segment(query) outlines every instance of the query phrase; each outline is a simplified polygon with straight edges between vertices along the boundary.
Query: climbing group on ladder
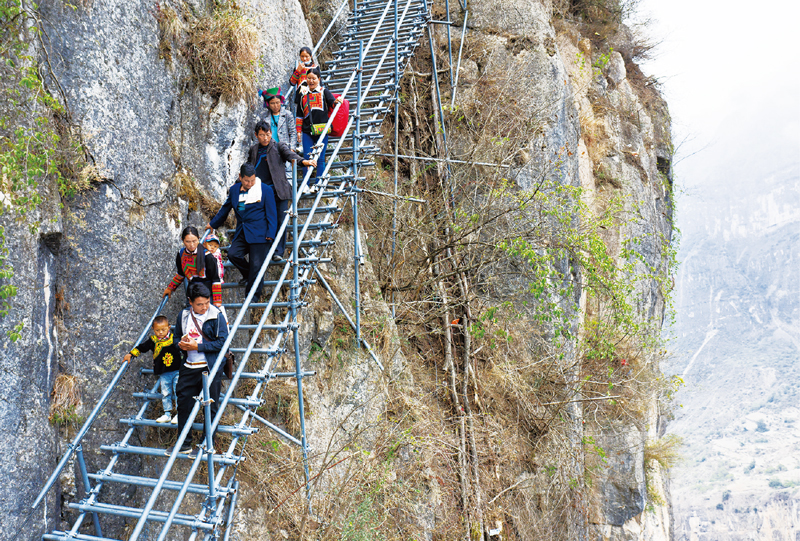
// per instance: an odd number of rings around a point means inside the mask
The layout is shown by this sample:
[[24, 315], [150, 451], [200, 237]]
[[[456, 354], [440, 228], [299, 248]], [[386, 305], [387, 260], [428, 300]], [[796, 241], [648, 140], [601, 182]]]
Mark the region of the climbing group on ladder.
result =
[[[189, 540], [231, 538], [239, 489], [237, 466], [243, 461], [246, 439], [263, 425], [302, 451], [306, 495], [311, 508], [312, 491], [303, 397], [303, 379], [316, 373], [302, 368], [298, 315], [307, 305], [309, 286], [318, 285], [325, 289], [353, 329], [357, 344], [382, 371], [383, 365], [361, 335], [359, 265], [363, 259], [358, 221], [361, 168], [372, 165], [370, 156], [378, 152], [381, 122], [397, 99], [400, 78], [430, 17], [426, 0], [355, 0], [338, 47], [324, 74], [312, 59], [317, 50], [303, 49], [292, 79], [296, 119], [294, 130], [279, 87], [261, 92], [268, 117], [255, 125], [256, 143], [251, 147], [226, 200], [202, 233], [190, 226], [182, 231], [183, 246], [176, 256], [177, 272], [166, 288], [161, 302], [31, 507], [36, 510], [73, 458], [82, 492], [81, 500], [68, 504], [77, 514], [70, 528], [44, 533], [44, 540], [104, 540], [102, 515], [122, 517], [133, 526], [127, 539], [166, 539], [177, 527], [190, 532]], [[111, 457], [98, 473], [89, 473], [81, 444], [135, 358], [152, 351], [153, 365], [139, 372], [159, 376], [149, 392], [132, 393], [141, 403], [131, 417], [119, 419], [128, 428], [120, 441], [98, 446]], [[332, 260], [322, 257], [348, 201], [353, 212], [354, 315], [336, 295], [318, 266]], [[279, 377], [296, 379], [301, 434], [292, 434], [258, 414], [265, 386]], [[134, 433], [160, 428], [178, 432], [170, 449], [134, 445]], [[189, 305], [178, 314], [173, 331], [161, 313], [170, 297], [184, 283]], [[137, 487], [135, 499], [119, 499], [120, 491], [102, 489], [111, 483]], [[294, 371], [277, 372], [278, 361], [286, 355], [294, 358]], [[237, 228], [215, 235], [233, 209]], [[233, 267], [241, 272], [241, 282], [225, 282], [225, 271]], [[227, 302], [225, 290], [246, 290], [245, 298]], [[142, 464], [146, 459], [154, 465], [159, 477], [146, 477]], [[345, 0], [320, 40], [321, 44], [348, 4]], [[241, 380], [252, 380], [243, 398], [235, 396]], [[204, 433], [199, 446], [193, 447], [192, 430]], [[224, 449], [216, 447], [214, 435], [226, 434]], [[207, 480], [196, 479], [200, 464], [206, 464]], [[227, 391], [222, 392], [222, 378], [229, 367]], [[161, 401], [164, 415], [149, 407]], [[227, 362], [232, 353], [238, 358], [234, 366]], [[187, 467], [174, 467], [179, 460]], [[227, 252], [227, 263], [219, 252]]]

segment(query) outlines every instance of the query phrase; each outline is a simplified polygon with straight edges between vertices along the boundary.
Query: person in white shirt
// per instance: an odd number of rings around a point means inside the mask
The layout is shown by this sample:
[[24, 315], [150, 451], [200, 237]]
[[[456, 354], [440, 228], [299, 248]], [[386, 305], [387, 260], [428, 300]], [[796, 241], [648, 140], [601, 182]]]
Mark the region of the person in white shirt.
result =
[[[218, 355], [228, 336], [228, 326], [223, 313], [210, 303], [211, 291], [203, 284], [192, 284], [188, 290], [190, 306], [181, 311], [176, 322], [174, 336], [180, 337], [179, 348], [187, 353], [187, 357], [180, 369], [177, 388], [178, 418], [178, 434], [182, 431], [194, 406], [195, 396], [202, 396], [203, 390], [202, 376], [204, 372], [210, 373], [213, 367], [217, 364], [217, 371], [212, 381], [209, 382], [210, 397], [213, 401], [210, 407], [212, 419], [217, 413], [225, 359]], [[191, 430], [178, 453], [191, 453], [193, 437]]]

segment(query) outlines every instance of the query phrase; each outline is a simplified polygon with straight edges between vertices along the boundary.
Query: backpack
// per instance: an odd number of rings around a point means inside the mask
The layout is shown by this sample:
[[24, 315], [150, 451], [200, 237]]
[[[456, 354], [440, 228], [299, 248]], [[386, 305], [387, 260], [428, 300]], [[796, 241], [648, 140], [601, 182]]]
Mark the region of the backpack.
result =
[[[349, 118], [349, 101], [345, 99], [339, 107], [339, 109], [331, 125], [330, 135], [334, 137], [341, 137], [346, 129]], [[333, 110], [331, 108], [328, 112], [329, 118]], [[340, 97], [340, 94], [334, 94], [335, 99], [336, 98]]]

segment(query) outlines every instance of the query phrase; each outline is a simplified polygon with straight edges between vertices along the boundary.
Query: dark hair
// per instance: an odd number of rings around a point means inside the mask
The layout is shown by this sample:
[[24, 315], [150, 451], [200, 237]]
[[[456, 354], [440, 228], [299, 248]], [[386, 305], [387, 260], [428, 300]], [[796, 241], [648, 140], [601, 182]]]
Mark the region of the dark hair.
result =
[[197, 229], [193, 226], [188, 226], [183, 229], [183, 230], [181, 234], [181, 240], [184, 240], [186, 236], [191, 235], [189, 234], [196, 236], [199, 240], [200, 236], [200, 235]]
[[306, 71], [306, 76], [307, 76], [312, 73], [316, 74], [316, 76], [320, 79], [322, 79], [321, 72], [319, 68], [317, 66]]
[[169, 321], [167, 317], [163, 315], [159, 315], [154, 318], [153, 323], [153, 327], [157, 324], [165, 324], [169, 325]]
[[197, 283], [189, 285], [187, 295], [191, 301], [195, 301], [197, 298], [202, 297], [210, 299], [211, 297], [211, 293], [208, 288], [202, 283]]
[[308, 53], [312, 60], [313, 63], [313, 52], [311, 48], [306, 46], [302, 46], [304, 47], [301, 47], [299, 52], [298, 55], [299, 57], [299, 54], [304, 52]]
[[256, 173], [255, 167], [249, 163], [245, 163], [241, 166], [239, 174], [240, 178], [254, 176]]
[[262, 119], [257, 122], [254, 129], [254, 133], [257, 135], [260, 131], [264, 131], [271, 134], [271, 128], [269, 124], [264, 120]]

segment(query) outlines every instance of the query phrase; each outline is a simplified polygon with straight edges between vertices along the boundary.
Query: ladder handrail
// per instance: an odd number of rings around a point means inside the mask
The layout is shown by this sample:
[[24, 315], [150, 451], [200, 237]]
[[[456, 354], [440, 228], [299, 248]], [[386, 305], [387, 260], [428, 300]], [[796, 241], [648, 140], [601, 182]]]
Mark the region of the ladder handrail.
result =
[[[36, 509], [49, 491], [75, 451], [91, 427], [113, 391], [114, 391], [120, 380], [130, 365], [130, 361], [123, 361], [112, 380], [78, 432], [59, 462], [58, 465], [51, 475], [34, 502], [31, 506], [31, 510]], [[140, 335], [134, 346], [139, 344], [144, 338], [152, 327], [153, 320], [160, 314], [169, 298], [165, 296], [152, 316]]]
[[[124, 361], [82, 426], [64, 454], [55, 469], [31, 506], [31, 510], [36, 509], [55, 482], [89, 430], [122, 377], [130, 365], [130, 361]], [[134, 343], [134, 347], [141, 344], [151, 329], [154, 320], [161, 312], [170, 298], [164, 295], [158, 307], [151, 317]], [[199, 242], [202, 243], [211, 231], [206, 229]]]

